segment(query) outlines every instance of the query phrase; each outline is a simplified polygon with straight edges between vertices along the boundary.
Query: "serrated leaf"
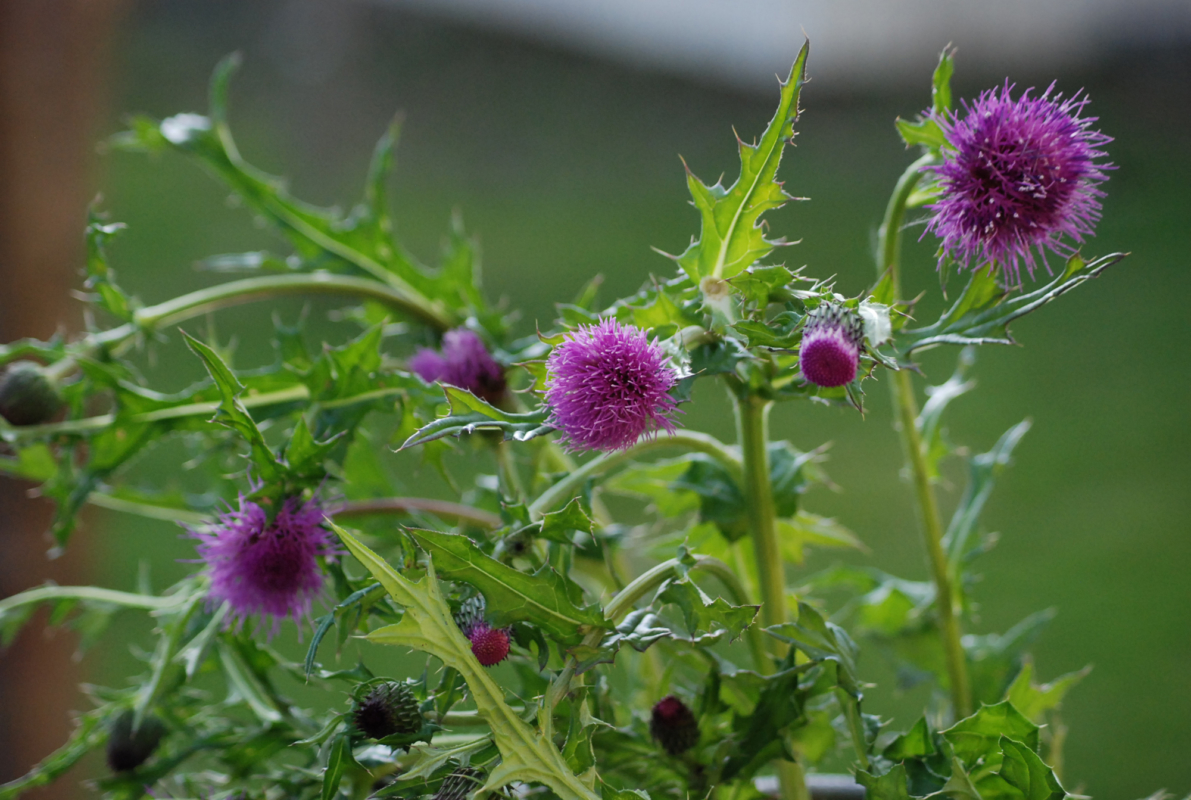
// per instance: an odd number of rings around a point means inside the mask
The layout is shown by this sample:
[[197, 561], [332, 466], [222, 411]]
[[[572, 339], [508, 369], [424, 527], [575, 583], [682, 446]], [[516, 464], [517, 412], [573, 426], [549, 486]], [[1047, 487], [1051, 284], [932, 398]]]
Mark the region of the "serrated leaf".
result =
[[367, 638], [376, 643], [408, 646], [427, 652], [441, 660], [446, 667], [457, 670], [466, 682], [479, 713], [488, 724], [501, 754], [502, 762], [488, 777], [484, 789], [492, 791], [514, 781], [545, 784], [563, 800], [598, 800], [599, 796], [570, 770], [561, 754], [550, 739], [530, 727], [505, 702], [502, 691], [471, 653], [470, 643], [456, 625], [438, 584], [432, 554], [426, 577], [412, 584], [348, 532], [331, 524], [347, 548], [373, 575], [406, 611], [400, 623], [373, 631]]
[[951, 744], [955, 754], [970, 768], [980, 762], [987, 765], [1000, 749], [1000, 741], [1003, 736], [1010, 736], [1014, 739], [1023, 742], [1036, 751], [1039, 745], [1039, 728], [1008, 702], [1003, 702], [993, 705], [985, 705], [975, 713], [942, 732], [942, 736]]
[[943, 413], [952, 401], [975, 388], [975, 381], [965, 379], [967, 371], [975, 361], [975, 349], [967, 346], [961, 352], [955, 373], [945, 383], [927, 388], [926, 392], [928, 397], [916, 421], [916, 426], [921, 434], [928, 475], [935, 481], [939, 476], [939, 463], [955, 450], [946, 437], [946, 431], [942, 423]]
[[906, 359], [914, 350], [945, 344], [958, 345], [1014, 344], [1008, 328], [1013, 321], [1042, 307], [1087, 281], [1096, 277], [1106, 269], [1124, 259], [1126, 254], [1114, 253], [1085, 264], [1078, 254], [1068, 259], [1063, 273], [1048, 283], [1032, 291], [1013, 294], [999, 284], [995, 274], [987, 268], [975, 269], [963, 292], [953, 305], [931, 326], [900, 331], [895, 341], [898, 352]]
[[780, 242], [767, 239], [759, 219], [765, 211], [782, 206], [790, 197], [775, 179], [784, 147], [794, 136], [794, 122], [799, 114], [798, 103], [800, 90], [805, 80], [805, 67], [810, 42], [803, 45], [787, 79], [781, 86], [781, 97], [777, 111], [758, 142], [752, 145], [739, 141], [742, 174], [732, 186], [725, 189], [720, 182], [711, 187], [704, 184], [687, 169], [687, 184], [702, 220], [700, 237], [676, 260], [695, 284], [703, 278], [730, 279], [770, 253]]
[[550, 411], [545, 407], [523, 414], [510, 414], [494, 409], [495, 415], [486, 411], [460, 414], [453, 413], [422, 426], [401, 445], [402, 450], [432, 442], [450, 436], [470, 435], [480, 430], [501, 430], [505, 440], [525, 441], [554, 432], [554, 428], [546, 423]]
[[221, 398], [220, 406], [213, 421], [232, 429], [249, 445], [252, 460], [258, 479], [266, 483], [273, 482], [283, 475], [284, 469], [273, 454], [256, 424], [240, 400], [245, 388], [227, 365], [213, 349], [183, 331], [187, 345], [200, 358], [219, 390]]
[[800, 565], [805, 561], [804, 548], [810, 546], [867, 551], [867, 547], [863, 543], [855, 534], [836, 520], [799, 510], [793, 517], [776, 520], [781, 551], [785, 559]]
[[612, 627], [597, 607], [579, 608], [571, 599], [573, 591], [567, 579], [547, 566], [531, 575], [506, 565], [484, 553], [467, 536], [414, 529], [409, 532], [419, 544], [433, 554], [437, 568], [444, 577], [468, 583], [484, 594], [493, 624], [502, 625], [522, 621], [538, 625], [553, 638], [563, 643], [576, 644], [591, 630]]
[[658, 602], [675, 604], [682, 613], [688, 634], [695, 638], [700, 632], [713, 633], [722, 628], [727, 631], [729, 641], [737, 639], [754, 621], [760, 606], [734, 606], [719, 596], [713, 600], [687, 577], [668, 581], [657, 594]]
[[1004, 754], [999, 777], [1020, 791], [1026, 800], [1063, 800], [1067, 795], [1050, 767], [1046, 765], [1032, 748], [1003, 735], [999, 742]]
[[327, 766], [324, 773], [321, 790], [321, 800], [333, 800], [339, 794], [339, 788], [346, 766], [345, 752], [350, 748], [350, 739], [345, 735], [340, 735], [334, 742], [329, 752]]
[[808, 690], [800, 686], [800, 677], [811, 665], [790, 667], [762, 679], [762, 689], [752, 712], [746, 715], [735, 714], [732, 725], [734, 745], [722, 769], [721, 779], [725, 781], [733, 779], [749, 779], [763, 765], [775, 758], [790, 757], [786, 748], [784, 732], [805, 722], [805, 704]]
[[542, 517], [539, 537], [564, 544], [571, 544], [573, 533], [579, 531], [591, 534], [593, 530], [593, 523], [584, 510], [580, 498], [574, 498], [563, 510], [545, 513]]
[[878, 774], [863, 770], [856, 770], [856, 782], [865, 787], [867, 800], [910, 800], [906, 773], [905, 768], [902, 764], [895, 764], [888, 771]]
[[882, 755], [892, 761], [897, 762], [912, 758], [922, 758], [934, 755], [937, 751], [934, 743], [932, 731], [925, 717], [919, 719], [911, 729], [899, 735], [882, 751]]
[[1026, 657], [1021, 669], [1006, 693], [1005, 700], [1034, 722], [1040, 724], [1044, 721], [1046, 712], [1059, 707], [1067, 692], [1086, 677], [1092, 669], [1090, 665], [1079, 671], [1066, 674], [1048, 683], [1040, 685], [1033, 682], [1033, 661]]
[[798, 621], [767, 628], [766, 632], [802, 651], [814, 661], [831, 661], [838, 665], [838, 685], [856, 699], [862, 697], [862, 685], [856, 669], [857, 646], [843, 629], [825, 619], [818, 610], [804, 602], [798, 602]]
[[1025, 420], [1007, 431], [988, 452], [969, 458], [969, 480], [944, 537], [943, 544], [953, 571], [957, 571], [970, 550], [969, 543], [985, 505], [994, 487], [996, 478], [1008, 465], [1014, 450], [1031, 426], [1031, 421]]

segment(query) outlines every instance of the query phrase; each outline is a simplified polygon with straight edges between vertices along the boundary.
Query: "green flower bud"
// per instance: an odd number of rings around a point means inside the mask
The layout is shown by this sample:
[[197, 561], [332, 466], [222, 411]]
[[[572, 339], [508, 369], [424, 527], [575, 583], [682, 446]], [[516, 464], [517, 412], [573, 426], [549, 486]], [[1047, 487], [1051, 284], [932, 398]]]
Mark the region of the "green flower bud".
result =
[[155, 716], [147, 715], [136, 730], [133, 729], [135, 714], [131, 709], [120, 714], [111, 724], [106, 750], [106, 758], [109, 768], [114, 772], [126, 772], [134, 770], [146, 761], [157, 748], [161, 740], [167, 731], [163, 722]]
[[58, 411], [62, 402], [56, 388], [46, 375], [42, 365], [32, 361], [23, 360], [10, 363], [0, 377], [0, 415], [13, 426], [35, 425], [48, 421]]

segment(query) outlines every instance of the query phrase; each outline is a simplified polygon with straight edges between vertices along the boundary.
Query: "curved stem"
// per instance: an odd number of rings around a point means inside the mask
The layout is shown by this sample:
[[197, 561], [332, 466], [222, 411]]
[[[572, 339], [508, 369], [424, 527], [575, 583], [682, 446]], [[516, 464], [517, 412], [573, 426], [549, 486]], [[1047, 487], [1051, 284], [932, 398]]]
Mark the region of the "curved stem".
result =
[[531, 518], [540, 519], [542, 515], [564, 504], [588, 480], [599, 476], [634, 458], [655, 450], [670, 447], [678, 447], [707, 454], [719, 461], [735, 479], [739, 479], [742, 473], [741, 462], [731, 449], [711, 436], [693, 431], [679, 430], [671, 434], [662, 433], [654, 437], [641, 440], [634, 446], [626, 450], [603, 454], [585, 463], [544, 491], [529, 508]]
[[452, 327], [457, 321], [441, 304], [432, 303], [375, 280], [322, 272], [262, 276], [224, 283], [196, 291], [135, 312], [133, 321], [87, 338], [72, 355], [50, 366], [46, 372], [55, 379], [74, 370], [76, 358], [89, 356], [104, 348], [118, 348], [142, 332], [170, 326], [218, 310], [256, 301], [291, 295], [330, 295], [360, 297], [377, 301], [440, 330]]
[[54, 600], [70, 599], [114, 604], [122, 607], [154, 611], [182, 606], [194, 597], [185, 594], [165, 596], [157, 596], [131, 593], [88, 586], [54, 586], [50, 585], [31, 589], [4, 599], [0, 601], [0, 614], [20, 606]]
[[[955, 592], [942, 543], [944, 532], [940, 511], [929, 472], [920, 431], [917, 426], [918, 410], [911, 377], [907, 369], [895, 372], [890, 385], [895, 419], [900, 430], [903, 446], [913, 479], [923, 537], [935, 588], [939, 630], [945, 654], [954, 714], [957, 719], [967, 717], [972, 712], [971, 694]], [[903, 225], [907, 202], [921, 179], [921, 167], [932, 162], [935, 157], [928, 153], [910, 165], [900, 178], [890, 199], [879, 234], [878, 259], [877, 267], [879, 276], [889, 273], [895, 300], [901, 293], [899, 268]]]
[[921, 168], [936, 161], [934, 154], [927, 153], [908, 166], [898, 180], [886, 209], [882, 223], [878, 231], [878, 276], [883, 276], [887, 271], [891, 271], [893, 294], [895, 300], [901, 292], [899, 271], [902, 236], [907, 202], [917, 187], [922, 176]]
[[502, 523], [499, 516], [490, 512], [457, 503], [424, 498], [406, 497], [382, 498], [346, 502], [341, 509], [334, 513], [335, 518], [384, 514], [399, 514], [413, 512], [424, 512], [459, 521], [472, 523], [482, 527], [494, 529], [501, 527]]

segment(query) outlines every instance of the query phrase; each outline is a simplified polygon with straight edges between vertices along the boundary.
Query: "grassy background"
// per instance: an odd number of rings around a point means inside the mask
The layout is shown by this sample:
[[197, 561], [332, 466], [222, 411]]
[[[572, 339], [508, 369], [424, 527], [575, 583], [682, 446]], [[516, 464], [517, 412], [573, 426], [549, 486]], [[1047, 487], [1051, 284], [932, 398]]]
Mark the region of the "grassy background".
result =
[[[950, 419], [953, 440], [983, 451], [1023, 416], [1035, 422], [986, 511], [986, 525], [1004, 536], [984, 565], [979, 632], [1004, 630], [1033, 610], [1055, 606], [1061, 614], [1035, 648], [1039, 673], [1047, 679], [1093, 662], [1095, 670], [1064, 706], [1069, 736], [1067, 783], [1097, 797], [1140, 798], [1160, 787], [1191, 792], [1190, 602], [1186, 572], [1191, 559], [1187, 402], [1191, 387], [1186, 299], [1191, 293], [1187, 256], [1191, 238], [1191, 52], [1104, 53], [1086, 71], [1057, 76], [1062, 90], [1089, 89], [1115, 164], [1102, 226], [1087, 252], [1133, 251], [1126, 263], [1014, 329], [1023, 348], [985, 348], [974, 370], [981, 388], [957, 402]], [[316, 203], [350, 205], [357, 199], [371, 146], [395, 110], [407, 113], [394, 186], [399, 233], [414, 251], [431, 260], [454, 207], [482, 240], [487, 292], [524, 311], [523, 333], [552, 318], [552, 302], [567, 299], [596, 271], [606, 276], [606, 301], [671, 268], [650, 246], [678, 252], [697, 229], [676, 153], [706, 180], [738, 169], [730, 128], [747, 138], [759, 132], [772, 113], [777, 91], [752, 96], [645, 73], [362, 5], [327, 30], [331, 45], [288, 40], [279, 32], [277, 4], [140, 4], [122, 26], [109, 130], [128, 112], [204, 111], [206, 76], [221, 54], [242, 48], [247, 62], [232, 91], [232, 123], [250, 162], [288, 176], [295, 194]], [[816, 275], [838, 274], [840, 291], [856, 294], [870, 282], [872, 240], [888, 191], [908, 160], [891, 124], [928, 103], [928, 74], [916, 86], [856, 96], [812, 81], [805, 94], [797, 144], [781, 170], [790, 192], [813, 199], [769, 215], [774, 233], [804, 240], [785, 257]], [[227, 201], [221, 186], [181, 159], [113, 154], [103, 160], [104, 207], [131, 229], [112, 249], [121, 282], [151, 303], [212, 281], [189, 266], [209, 254], [283, 246]], [[872, 385], [868, 415], [792, 403], [774, 411], [773, 434], [806, 449], [833, 441], [829, 470], [842, 492], [818, 491], [807, 500], [811, 511], [838, 516], [871, 545], [870, 563], [914, 579], [927, 575], [883, 387]], [[139, 559], [150, 558], [159, 584], [186, 569], [173, 561], [192, 552], [169, 525], [98, 514], [90, 532], [101, 584], [129, 588]], [[871, 655], [861, 666], [879, 685], [865, 709], [908, 725], [924, 698], [894, 694], [890, 675]], [[220, 333], [238, 335], [240, 364], [268, 360], [268, 315], [244, 313], [220, 318]], [[686, 423], [731, 438], [724, 398], [705, 390], [689, 408]], [[151, 369], [154, 386], [177, 387], [198, 376], [197, 365], [166, 350]], [[930, 242], [911, 246], [907, 266], [909, 288], [937, 291]], [[96, 680], [114, 680], [131, 664], [120, 647], [110, 646], [89, 660]], [[927, 373], [937, 383], [950, 374], [956, 353], [941, 350], [923, 358]], [[966, 70], [960, 50], [957, 95], [970, 97], [982, 88]], [[164, 450], [140, 468], [169, 471], [181, 453]], [[1052, 75], [1011, 74], [1020, 85], [1048, 84]], [[130, 619], [118, 623], [129, 636], [144, 634], [143, 624]], [[809, 571], [831, 564], [831, 555], [816, 555]]]

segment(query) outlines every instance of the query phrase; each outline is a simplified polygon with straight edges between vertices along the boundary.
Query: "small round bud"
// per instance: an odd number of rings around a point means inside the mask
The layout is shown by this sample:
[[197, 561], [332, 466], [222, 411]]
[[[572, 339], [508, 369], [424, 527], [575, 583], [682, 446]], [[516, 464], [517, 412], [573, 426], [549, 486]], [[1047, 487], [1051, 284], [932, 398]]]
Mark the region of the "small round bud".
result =
[[424, 721], [417, 699], [408, 684], [396, 682], [386, 682], [374, 687], [364, 700], [358, 703], [353, 712], [353, 720], [357, 729], [369, 738], [380, 739], [397, 734], [411, 734], [420, 731]]
[[483, 774], [478, 770], [466, 767], [462, 767], [455, 770], [444, 779], [438, 792], [434, 795], [432, 800], [463, 800], [470, 794], [480, 788], [483, 784]]
[[821, 387], [834, 387], [843, 386], [855, 380], [859, 366], [859, 354], [864, 340], [863, 323], [858, 314], [837, 305], [828, 304], [819, 307], [809, 314], [804, 331], [799, 353], [800, 368], [803, 376], [808, 382]]
[[677, 696], [669, 695], [661, 700], [653, 707], [650, 728], [652, 736], [669, 754], [677, 756], [694, 746], [699, 740], [699, 730], [698, 723], [692, 711]]
[[23, 360], [10, 363], [0, 377], [0, 415], [13, 426], [20, 426], [41, 424], [52, 418], [62, 405], [61, 396], [39, 363]]
[[510, 648], [510, 637], [509, 630], [504, 628], [493, 628], [486, 619], [486, 607], [483, 597], [478, 596], [466, 600], [455, 617], [456, 623], [470, 642], [472, 651], [482, 666], [489, 667], [498, 664], [508, 656]]
[[106, 760], [109, 767], [113, 772], [125, 772], [134, 770], [145, 762], [157, 748], [166, 731], [164, 723], [155, 716], [147, 715], [141, 722], [140, 726], [134, 731], [135, 714], [131, 709], [120, 714], [111, 725], [106, 750]]

